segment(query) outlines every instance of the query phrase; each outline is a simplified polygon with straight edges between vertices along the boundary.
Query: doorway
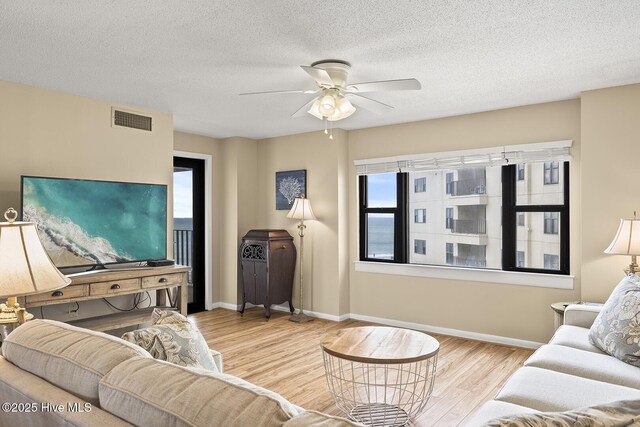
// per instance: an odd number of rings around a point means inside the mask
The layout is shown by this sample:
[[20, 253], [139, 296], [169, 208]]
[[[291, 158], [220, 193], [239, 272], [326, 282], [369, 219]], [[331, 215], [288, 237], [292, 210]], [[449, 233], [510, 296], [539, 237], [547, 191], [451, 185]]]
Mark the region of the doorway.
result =
[[193, 313], [205, 310], [205, 170], [205, 161], [200, 159], [181, 157], [174, 157], [173, 182], [173, 225], [173, 253], [176, 264], [191, 266], [192, 269], [188, 276], [188, 312]]

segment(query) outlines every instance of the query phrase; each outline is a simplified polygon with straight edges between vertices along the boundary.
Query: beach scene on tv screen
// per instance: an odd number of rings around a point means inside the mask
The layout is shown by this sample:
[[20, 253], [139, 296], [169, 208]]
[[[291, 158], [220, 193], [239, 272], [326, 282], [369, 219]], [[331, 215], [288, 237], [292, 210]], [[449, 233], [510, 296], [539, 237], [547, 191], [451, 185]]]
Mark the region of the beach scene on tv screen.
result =
[[37, 223], [40, 237], [46, 250], [54, 263], [60, 267], [115, 263], [166, 258], [166, 220], [167, 186], [159, 185], [60, 179], [32, 177], [23, 177], [23, 220]]

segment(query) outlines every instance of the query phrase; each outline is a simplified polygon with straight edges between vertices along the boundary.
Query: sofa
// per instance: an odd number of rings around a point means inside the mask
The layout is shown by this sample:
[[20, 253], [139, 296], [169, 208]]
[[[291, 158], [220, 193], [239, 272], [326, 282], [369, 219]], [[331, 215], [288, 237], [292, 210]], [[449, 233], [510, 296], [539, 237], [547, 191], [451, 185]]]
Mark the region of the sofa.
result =
[[222, 355], [212, 350], [216, 372], [199, 368], [190, 368], [154, 359], [147, 351], [136, 345], [116, 337], [54, 321], [36, 319], [21, 325], [8, 335], [2, 344], [2, 355], [0, 359], [0, 426], [50, 427], [55, 426], [185, 426], [283, 426], [290, 427], [309, 426], [338, 427], [359, 426], [348, 420], [304, 409], [290, 403], [280, 395], [223, 372]]
[[603, 352], [589, 341], [589, 329], [603, 307], [590, 305], [569, 305], [565, 311], [563, 325], [559, 327], [548, 344], [542, 346], [527, 359], [522, 367], [512, 375], [493, 400], [484, 404], [464, 425], [469, 427], [474, 426], [482, 426], [495, 419], [522, 414], [529, 414], [567, 411], [614, 402], [640, 399], [640, 368], [630, 365]]

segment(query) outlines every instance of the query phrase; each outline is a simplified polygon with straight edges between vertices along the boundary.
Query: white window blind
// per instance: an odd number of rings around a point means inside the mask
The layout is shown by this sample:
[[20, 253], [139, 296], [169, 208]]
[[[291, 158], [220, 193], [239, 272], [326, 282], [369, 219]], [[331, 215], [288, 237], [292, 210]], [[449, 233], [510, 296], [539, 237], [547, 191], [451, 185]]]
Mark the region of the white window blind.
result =
[[479, 149], [409, 155], [381, 158], [355, 160], [356, 174], [361, 175], [395, 172], [407, 172], [433, 170], [456, 169], [468, 167], [493, 166], [530, 162], [571, 160], [570, 148], [572, 144], [571, 140], [513, 145]]

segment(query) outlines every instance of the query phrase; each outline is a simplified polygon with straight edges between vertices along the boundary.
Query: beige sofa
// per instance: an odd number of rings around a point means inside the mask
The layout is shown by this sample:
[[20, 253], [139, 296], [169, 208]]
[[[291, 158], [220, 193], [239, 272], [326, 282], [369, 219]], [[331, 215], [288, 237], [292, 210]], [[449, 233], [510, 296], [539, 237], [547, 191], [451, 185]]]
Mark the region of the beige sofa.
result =
[[569, 305], [565, 311], [563, 326], [558, 329], [548, 344], [541, 347], [525, 362], [523, 367], [514, 373], [493, 400], [484, 404], [464, 426], [480, 426], [495, 418], [526, 413], [564, 411], [622, 400], [640, 399], [640, 368], [625, 363], [601, 351], [590, 343], [588, 337], [589, 329], [602, 306], [576, 305]]
[[222, 357], [218, 352], [212, 352], [220, 373], [191, 368], [186, 368], [154, 359], [142, 348], [115, 337], [49, 320], [33, 320], [17, 328], [3, 341], [0, 359], [0, 426], [113, 426], [147, 425], [160, 426], [310, 426], [337, 427], [358, 425], [343, 419], [302, 409], [277, 394], [222, 372]]

